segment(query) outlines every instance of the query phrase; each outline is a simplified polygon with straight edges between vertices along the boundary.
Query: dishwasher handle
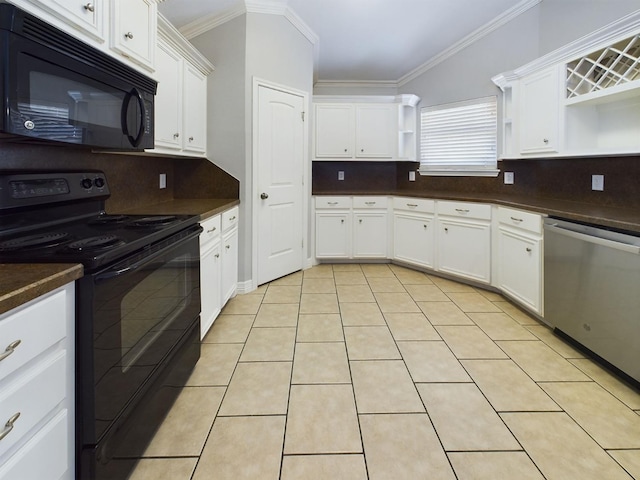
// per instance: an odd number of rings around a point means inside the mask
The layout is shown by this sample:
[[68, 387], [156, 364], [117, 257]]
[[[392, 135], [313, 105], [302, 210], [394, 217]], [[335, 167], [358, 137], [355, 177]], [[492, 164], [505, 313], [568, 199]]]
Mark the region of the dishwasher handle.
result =
[[563, 228], [553, 224], [544, 225], [546, 229], [568, 237], [598, 245], [634, 254], [640, 254], [640, 246], [633, 245], [586, 234]]

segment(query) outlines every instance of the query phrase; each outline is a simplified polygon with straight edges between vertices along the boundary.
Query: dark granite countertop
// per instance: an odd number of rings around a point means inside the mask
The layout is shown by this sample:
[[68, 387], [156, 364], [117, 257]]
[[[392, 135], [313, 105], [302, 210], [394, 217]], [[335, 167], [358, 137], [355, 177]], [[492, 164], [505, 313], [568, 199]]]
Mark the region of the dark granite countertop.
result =
[[227, 210], [240, 203], [239, 199], [174, 199], [174, 200], [131, 209], [126, 209], [118, 211], [107, 212], [113, 214], [143, 214], [182, 215], [199, 215], [201, 221]]
[[0, 315], [8, 311], [70, 282], [75, 281], [83, 276], [83, 267], [79, 264], [0, 264]]
[[456, 192], [457, 193], [430, 191], [426, 193], [394, 191], [379, 191], [348, 193], [341, 191], [314, 191], [313, 196], [352, 196], [377, 195], [422, 198], [489, 203], [526, 210], [538, 213], [601, 226], [640, 233], [640, 210], [597, 205], [549, 198], [511, 195]]

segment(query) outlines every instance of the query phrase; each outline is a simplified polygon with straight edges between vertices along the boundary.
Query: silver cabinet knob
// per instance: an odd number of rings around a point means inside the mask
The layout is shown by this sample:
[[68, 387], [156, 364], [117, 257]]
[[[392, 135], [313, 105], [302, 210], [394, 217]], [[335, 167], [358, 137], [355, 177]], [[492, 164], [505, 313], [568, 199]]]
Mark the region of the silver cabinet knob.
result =
[[134, 36], [132, 32], [128, 32], [124, 34], [124, 37], [130, 40], [131, 40], [135, 37]]
[[529, 247], [527, 247], [526, 250], [526, 252], [530, 253], [531, 251], [532, 253], [532, 249]]
[[95, 8], [93, 4], [92, 3], [88, 3], [83, 6], [83, 7], [86, 11], [91, 12], [93, 13], [95, 10]]
[[270, 197], [269, 196], [268, 194], [263, 192], [262, 194], [261, 192], [260, 198], [264, 200]]
[[543, 141], [546, 145], [547, 144], [549, 143], [549, 140], [546, 138], [544, 138]]
[[190, 136], [188, 140], [190, 141], [188, 142], [193, 142], [194, 138], [193, 136]]
[[178, 137], [180, 136], [179, 132], [177, 132], [173, 134], [174, 139], [180, 138]]

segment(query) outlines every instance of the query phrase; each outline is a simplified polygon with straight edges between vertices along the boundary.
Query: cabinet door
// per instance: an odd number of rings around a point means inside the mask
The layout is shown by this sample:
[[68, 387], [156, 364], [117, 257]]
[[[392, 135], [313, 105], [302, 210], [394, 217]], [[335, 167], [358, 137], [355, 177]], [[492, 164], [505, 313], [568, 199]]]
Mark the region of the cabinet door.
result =
[[434, 264], [434, 239], [433, 216], [415, 216], [397, 212], [394, 215], [394, 259], [421, 266], [433, 268]]
[[438, 233], [437, 242], [438, 256], [437, 269], [444, 272], [464, 277], [485, 283], [490, 283], [490, 224], [471, 220], [464, 221], [441, 216], [438, 220]]
[[554, 67], [523, 78], [520, 83], [520, 93], [521, 97], [519, 115], [520, 149], [522, 154], [545, 152], [557, 152], [559, 145], [559, 126], [560, 104], [558, 76], [558, 69]]
[[499, 227], [498, 232], [498, 280], [500, 289], [537, 313], [542, 315], [542, 300], [541, 296], [542, 288], [542, 240], [538, 237], [528, 236], [507, 228]]
[[355, 109], [356, 123], [355, 129], [356, 133], [356, 147], [355, 156], [361, 158], [393, 158], [396, 145], [395, 139], [398, 129], [397, 106], [393, 104], [366, 104], [364, 105], [356, 105]]
[[350, 241], [351, 235], [351, 214], [344, 212], [324, 212], [316, 214], [316, 258], [350, 258], [351, 254], [351, 245]]
[[205, 246], [201, 254], [200, 278], [201, 282], [201, 339], [204, 337], [213, 324], [221, 309], [221, 265], [222, 261], [221, 256], [221, 248], [219, 239]]
[[353, 157], [353, 106], [346, 104], [315, 104], [315, 157], [322, 158], [348, 158]]
[[184, 138], [183, 140], [184, 150], [199, 153], [205, 153], [206, 149], [206, 130], [207, 82], [207, 77], [192, 65], [185, 62], [184, 77], [184, 106], [183, 110], [184, 126]]
[[40, 0], [40, 2], [45, 9], [49, 10], [56, 16], [61, 18], [72, 27], [100, 42], [104, 41], [105, 33], [104, 29], [105, 19], [104, 9], [106, 1], [102, 0], [83, 1], [77, 0]]
[[112, 0], [112, 25], [111, 48], [135, 62], [152, 70], [154, 63], [154, 53], [156, 41], [157, 9], [155, 0]]
[[234, 296], [237, 288], [238, 270], [238, 231], [236, 227], [231, 230], [225, 233], [224, 232], [221, 251], [222, 262], [221, 267], [221, 306], [224, 306], [229, 299]]
[[387, 236], [388, 232], [387, 223], [387, 212], [382, 212], [378, 213], [369, 212], [365, 213], [354, 213], [353, 240], [354, 238], [353, 256], [357, 258], [387, 258]]
[[183, 89], [182, 80], [182, 60], [180, 55], [164, 43], [159, 42], [156, 51], [156, 74], [158, 81], [158, 87], [155, 105], [155, 121], [154, 130], [156, 147], [161, 147], [175, 149], [181, 149], [182, 118], [183, 114], [181, 97]]

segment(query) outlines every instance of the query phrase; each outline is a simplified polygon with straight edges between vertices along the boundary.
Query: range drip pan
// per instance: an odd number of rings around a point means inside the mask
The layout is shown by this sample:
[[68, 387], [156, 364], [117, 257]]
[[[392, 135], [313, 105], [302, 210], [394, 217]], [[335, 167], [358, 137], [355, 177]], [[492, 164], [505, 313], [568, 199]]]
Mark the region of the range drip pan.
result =
[[69, 241], [69, 234], [65, 232], [56, 232], [52, 233], [48, 233], [29, 235], [20, 237], [13, 239], [0, 242], [0, 251], [19, 251], [33, 249], [52, 248], [57, 247]]

